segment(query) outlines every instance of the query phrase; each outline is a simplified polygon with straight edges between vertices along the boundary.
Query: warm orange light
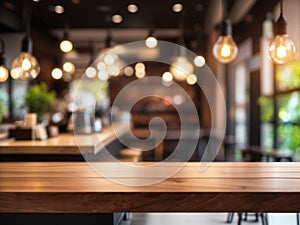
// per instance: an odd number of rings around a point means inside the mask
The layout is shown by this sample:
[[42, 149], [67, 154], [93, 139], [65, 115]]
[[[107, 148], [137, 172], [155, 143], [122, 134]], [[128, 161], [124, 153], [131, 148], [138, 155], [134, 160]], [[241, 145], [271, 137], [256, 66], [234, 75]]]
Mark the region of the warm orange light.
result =
[[65, 53], [71, 52], [73, 49], [73, 44], [70, 40], [66, 39], [65, 39], [61, 41], [60, 46], [61, 51]]
[[7, 68], [5, 66], [1, 65], [0, 68], [0, 82], [5, 82], [8, 78], [9, 73], [8, 72]]
[[189, 74], [193, 73], [194, 68], [193, 67], [193, 66], [186, 57], [182, 56], [180, 56], [176, 58], [174, 62], [171, 66], [170, 71], [175, 79], [179, 81], [184, 81]]
[[219, 62], [224, 63], [228, 63], [235, 59], [237, 55], [238, 51], [237, 45], [236, 44], [232, 38], [231, 36], [220, 36], [217, 41], [213, 47], [213, 54], [214, 56]]
[[270, 42], [269, 47], [269, 55], [273, 62], [280, 64], [282, 64], [286, 63], [290, 61], [294, 58], [295, 52], [295, 46], [293, 42], [289, 39], [287, 34], [283, 35], [276, 35], [274, 39]]
[[29, 53], [27, 52], [22, 52], [13, 62], [11, 68], [11, 76], [15, 79], [20, 79], [24, 80], [35, 79], [38, 75], [40, 72], [40, 66], [36, 58]]
[[146, 40], [145, 41], [145, 45], [149, 48], [155, 48], [156, 47], [158, 43], [156, 38], [152, 36], [148, 36]]
[[63, 74], [62, 70], [59, 68], [54, 68], [51, 73], [52, 77], [57, 80], [62, 78]]

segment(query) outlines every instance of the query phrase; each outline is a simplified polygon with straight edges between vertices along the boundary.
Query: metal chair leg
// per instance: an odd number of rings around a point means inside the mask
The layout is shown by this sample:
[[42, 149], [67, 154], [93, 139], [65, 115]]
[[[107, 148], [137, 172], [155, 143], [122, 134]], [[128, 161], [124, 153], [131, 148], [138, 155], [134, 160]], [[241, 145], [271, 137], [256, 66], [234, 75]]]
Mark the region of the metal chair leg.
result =
[[238, 213], [238, 221], [237, 225], [241, 225], [242, 221], [242, 213]]
[[265, 221], [266, 225], [268, 225], [269, 224], [268, 219], [268, 214], [266, 213], [264, 213]]
[[262, 221], [262, 225], [268, 225], [268, 217], [267, 213], [260, 213], [261, 221]]
[[265, 225], [265, 221], [263, 213], [260, 213], [261, 221], [262, 225]]
[[297, 225], [300, 225], [300, 222], [299, 213], [296, 214], [297, 221]]
[[257, 213], [255, 213], [255, 222], [258, 222], [259, 220], [259, 214]]
[[124, 218], [123, 219], [127, 221], [132, 219], [132, 213], [127, 212], [124, 214]]
[[234, 213], [228, 213], [226, 223], [232, 223], [234, 215]]

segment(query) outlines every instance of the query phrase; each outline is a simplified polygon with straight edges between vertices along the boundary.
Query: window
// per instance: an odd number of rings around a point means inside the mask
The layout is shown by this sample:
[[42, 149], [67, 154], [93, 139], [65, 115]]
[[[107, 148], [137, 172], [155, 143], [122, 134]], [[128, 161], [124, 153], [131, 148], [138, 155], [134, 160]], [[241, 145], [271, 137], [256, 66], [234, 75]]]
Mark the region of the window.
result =
[[240, 64], [236, 66], [235, 75], [235, 88], [236, 92], [235, 97], [235, 111], [236, 109], [235, 116], [235, 127], [236, 141], [236, 145], [238, 148], [242, 148], [246, 146], [247, 146], [248, 140], [248, 112], [249, 97], [248, 90], [248, 82], [249, 72], [248, 72], [245, 64], [244, 63], [240, 63]]
[[275, 81], [276, 89], [273, 95], [269, 96], [263, 96], [258, 100], [261, 107], [262, 135], [262, 146], [270, 148], [275, 147], [276, 149], [283, 150], [293, 150], [296, 154], [296, 159], [300, 159], [297, 154], [300, 150], [300, 60], [298, 59], [285, 65], [277, 66], [275, 72]]

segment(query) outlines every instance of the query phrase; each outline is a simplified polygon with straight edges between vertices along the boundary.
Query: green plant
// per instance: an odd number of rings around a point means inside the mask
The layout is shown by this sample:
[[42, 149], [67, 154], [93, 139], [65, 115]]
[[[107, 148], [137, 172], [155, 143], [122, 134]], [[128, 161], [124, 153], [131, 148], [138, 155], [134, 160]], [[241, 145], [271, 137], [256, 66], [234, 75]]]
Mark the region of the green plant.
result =
[[2, 90], [4, 89], [0, 89], [0, 122], [2, 122], [3, 118], [8, 115], [8, 93], [4, 91]]
[[261, 108], [259, 109], [261, 110], [260, 117], [262, 122], [271, 122], [273, 120], [274, 116], [274, 112], [272, 98], [264, 96], [260, 96], [258, 100], [258, 104], [259, 104]]
[[25, 96], [24, 105], [29, 109], [27, 110], [31, 113], [36, 113], [39, 121], [41, 121], [42, 116], [49, 110], [51, 102], [55, 99], [56, 95], [55, 91], [48, 91], [47, 86], [46, 84], [42, 82], [42, 83], [30, 86]]
[[3, 101], [0, 101], [0, 121], [1, 123], [4, 116], [5, 112], [5, 106]]

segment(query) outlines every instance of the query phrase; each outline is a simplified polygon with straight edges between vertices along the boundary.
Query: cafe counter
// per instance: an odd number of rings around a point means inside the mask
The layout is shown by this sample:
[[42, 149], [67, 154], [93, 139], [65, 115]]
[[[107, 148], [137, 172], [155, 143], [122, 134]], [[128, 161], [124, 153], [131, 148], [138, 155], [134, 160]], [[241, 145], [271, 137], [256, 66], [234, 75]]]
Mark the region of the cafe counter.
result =
[[110, 149], [112, 154], [118, 154], [114, 152], [122, 147], [118, 141], [114, 131], [114, 129], [118, 129], [118, 135], [125, 135], [128, 131], [128, 126], [121, 124], [114, 124], [114, 127], [110, 126], [96, 133], [88, 134], [75, 135], [72, 133], [62, 133], [55, 137], [44, 140], [17, 140], [12, 139], [2, 140], [0, 143], [0, 156], [1, 161], [83, 161], [82, 156], [91, 156], [96, 158], [104, 147]]
[[[98, 174], [86, 162], [1, 162], [0, 167], [0, 213], [7, 213], [15, 212], [22, 213], [100, 213], [123, 212], [300, 212], [300, 163], [269, 162], [249, 163], [242, 162], [212, 163], [202, 172], [200, 163], [188, 163], [180, 170], [172, 176], [161, 182], [143, 186], [129, 186], [122, 184], [130, 180], [143, 184], [150, 176], [137, 169], [133, 174], [120, 168], [114, 163], [100, 163], [103, 168], [110, 171], [110, 177], [104, 177]], [[129, 163], [134, 167], [144, 167], [154, 164], [149, 162]], [[161, 170], [166, 170], [177, 165], [174, 163], [167, 163], [161, 166]], [[160, 178], [160, 174], [154, 174], [150, 179]]]

